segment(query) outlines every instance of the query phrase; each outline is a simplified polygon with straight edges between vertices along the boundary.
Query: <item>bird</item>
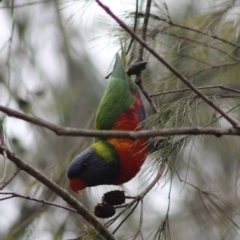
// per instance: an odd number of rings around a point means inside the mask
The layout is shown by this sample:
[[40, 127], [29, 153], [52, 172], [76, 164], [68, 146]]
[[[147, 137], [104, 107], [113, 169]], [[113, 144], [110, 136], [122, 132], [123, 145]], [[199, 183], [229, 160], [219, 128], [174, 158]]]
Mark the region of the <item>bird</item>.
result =
[[[120, 185], [129, 181], [139, 172], [150, 150], [147, 138], [133, 139], [129, 138], [101, 137], [97, 137], [93, 139], [93, 144], [78, 155], [74, 159], [70, 164], [67, 172], [67, 176], [69, 180], [71, 189], [77, 193], [88, 187], [93, 187], [101, 185]], [[136, 74], [144, 69], [147, 63], [143, 61], [143, 64], [137, 63], [125, 71], [123, 62], [117, 52], [115, 59], [115, 63], [113, 69], [102, 99], [97, 110], [95, 120], [95, 128], [98, 130], [133, 131], [138, 131], [142, 129], [141, 122], [147, 118], [146, 112], [138, 90], [138, 87], [131, 78], [131, 74]]]

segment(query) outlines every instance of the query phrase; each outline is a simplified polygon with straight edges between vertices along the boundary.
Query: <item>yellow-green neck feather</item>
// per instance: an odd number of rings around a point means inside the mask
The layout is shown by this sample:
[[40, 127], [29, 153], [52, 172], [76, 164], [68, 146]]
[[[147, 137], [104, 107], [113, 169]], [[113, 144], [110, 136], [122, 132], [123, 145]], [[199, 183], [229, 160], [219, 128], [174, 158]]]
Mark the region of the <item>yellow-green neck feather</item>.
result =
[[117, 152], [113, 146], [113, 145], [106, 141], [102, 140], [98, 140], [97, 142], [93, 143], [93, 145], [92, 145], [97, 154], [107, 161], [108, 162], [114, 161], [118, 161], [118, 156]]

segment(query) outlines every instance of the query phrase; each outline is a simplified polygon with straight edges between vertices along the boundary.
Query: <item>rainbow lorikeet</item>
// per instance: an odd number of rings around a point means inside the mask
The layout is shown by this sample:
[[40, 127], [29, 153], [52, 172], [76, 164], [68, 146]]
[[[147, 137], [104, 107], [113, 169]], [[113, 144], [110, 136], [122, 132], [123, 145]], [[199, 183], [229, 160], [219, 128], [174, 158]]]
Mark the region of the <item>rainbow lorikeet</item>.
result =
[[[93, 144], [76, 157], [69, 166], [67, 176], [70, 181], [70, 185], [73, 191], [77, 192], [87, 187], [107, 184], [110, 185], [119, 185], [129, 181], [138, 173], [146, 157], [150, 150], [148, 143], [148, 139], [143, 138], [135, 140], [127, 138], [95, 138]], [[103, 97], [101, 101], [96, 114], [95, 125], [96, 129], [101, 130], [114, 130], [137, 131], [142, 129], [139, 123], [146, 118], [146, 113], [139, 94], [137, 85], [133, 82], [125, 70], [122, 61], [117, 53], [113, 71]]]

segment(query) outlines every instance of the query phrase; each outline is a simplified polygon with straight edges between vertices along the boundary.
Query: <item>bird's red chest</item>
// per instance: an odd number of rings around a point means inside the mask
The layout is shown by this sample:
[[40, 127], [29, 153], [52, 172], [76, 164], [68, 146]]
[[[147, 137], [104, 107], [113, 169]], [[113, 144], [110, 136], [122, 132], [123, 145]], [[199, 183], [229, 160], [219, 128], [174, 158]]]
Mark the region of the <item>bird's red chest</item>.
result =
[[[139, 172], [141, 167], [144, 162], [149, 151], [148, 143], [148, 139], [144, 138], [135, 140], [129, 139], [122, 139], [112, 138], [108, 140], [114, 147], [118, 153], [120, 162], [120, 172], [117, 178], [114, 183], [114, 184], [118, 185], [129, 181]], [[119, 130], [138, 131], [142, 129], [139, 126], [140, 121], [138, 113], [136, 106], [130, 105], [129, 112], [125, 113], [121, 113], [118, 118], [112, 129], [113, 130]]]
[[141, 167], [145, 160], [147, 155], [149, 152], [148, 141], [145, 139], [139, 139], [135, 141], [130, 139], [109, 139], [109, 142], [114, 145], [114, 146], [118, 153], [120, 162], [120, 172], [117, 178], [114, 183], [116, 185], [122, 184], [129, 181], [130, 180], [139, 172]]

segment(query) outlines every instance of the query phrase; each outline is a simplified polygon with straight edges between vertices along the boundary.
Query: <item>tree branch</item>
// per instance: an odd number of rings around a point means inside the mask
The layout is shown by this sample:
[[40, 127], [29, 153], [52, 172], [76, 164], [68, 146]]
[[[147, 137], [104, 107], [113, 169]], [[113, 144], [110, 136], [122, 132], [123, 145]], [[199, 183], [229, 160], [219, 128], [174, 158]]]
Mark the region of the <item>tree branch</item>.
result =
[[153, 181], [149, 184], [143, 192], [137, 196], [128, 204], [127, 205], [122, 211], [113, 218], [111, 219], [106, 223], [105, 224], [106, 227], [108, 227], [113, 223], [128, 209], [133, 206], [135, 202], [139, 202], [139, 200], [143, 199], [144, 196], [152, 189], [162, 176], [165, 170], [165, 166], [161, 167], [163, 168], [160, 168], [156, 176]]
[[[138, 0], [136, 0], [136, 5], [135, 14], [134, 21], [133, 32], [135, 32], [137, 27], [138, 21], [138, 15], [137, 17], [138, 13], [138, 4], [139, 6], [138, 2], [139, 4]], [[128, 54], [134, 41], [134, 38], [132, 37], [127, 50], [126, 52], [126, 56]]]
[[87, 221], [104, 237], [107, 239], [112, 240], [116, 240], [114, 236], [98, 221], [94, 215], [90, 212], [79, 202], [64, 189], [59, 186], [54, 182], [38, 171], [26, 163], [13, 153], [11, 152], [6, 148], [2, 146], [0, 146], [0, 153], [1, 155], [5, 151], [9, 160], [16, 164], [17, 166], [30, 175], [46, 186], [64, 200], [71, 206]]
[[22, 169], [18, 168], [17, 169], [14, 173], [13, 173], [9, 179], [5, 181], [3, 180], [0, 184], [0, 190], [2, 190], [15, 178], [20, 171]]
[[[208, 86], [198, 87], [199, 90], [214, 89], [218, 88], [224, 90], [232, 91], [233, 92], [240, 93], [240, 90], [235, 89], [226, 87], [222, 85], [210, 85], [212, 86]], [[182, 88], [184, 89], [179, 89], [175, 90], [162, 92], [150, 95], [150, 97], [152, 97], [168, 94], [173, 93], [177, 93], [186, 91], [190, 91], [192, 89], [186, 88]]]
[[141, 91], [151, 106], [153, 110], [154, 113], [157, 113], [158, 111], [157, 107], [155, 103], [146, 90], [143, 86], [141, 76], [137, 76], [136, 78], [139, 78], [135, 80], [135, 82], [138, 86]]
[[[156, 112], [157, 114], [157, 107], [155, 103], [151, 98], [148, 93], [146, 89], [144, 87], [142, 83], [141, 75], [141, 71], [140, 73], [136, 75], [135, 83], [136, 83], [147, 100], [151, 106], [155, 114]], [[151, 2], [153, 0], [148, 0], [146, 6], [146, 10], [144, 15], [144, 19], [141, 33], [141, 37], [144, 42], [146, 39], [147, 29], [149, 17], [150, 16]], [[138, 58], [137, 56], [138, 61], [142, 61], [143, 57], [143, 52], [144, 48], [140, 43], [138, 51]], [[133, 35], [132, 38], [133, 39], [134, 39]]]
[[[150, 16], [151, 2], [153, 0], [147, 0], [146, 8], [144, 16], [143, 27], [142, 25], [141, 37], [144, 42], [146, 41], [146, 37], [147, 31], [148, 21]], [[140, 61], [142, 60], [144, 47], [141, 43], [139, 46], [138, 59]], [[135, 37], [133, 36], [132, 36], [133, 38]]]
[[194, 92], [200, 97], [210, 106], [223, 116], [229, 123], [231, 123], [234, 128], [239, 128], [238, 123], [233, 118], [228, 115], [212, 101], [208, 98], [202, 93], [193, 85], [189, 82], [187, 78], [184, 77], [181, 73], [177, 71], [177, 69], [162, 58], [155, 50], [148, 46], [149, 45], [138, 36], [121, 20], [110, 10], [110, 8], [105, 5], [101, 2], [102, 1], [97, 0], [96, 1], [101, 8], [105, 10], [107, 14], [111, 16], [116, 22], [118, 22], [121, 27], [133, 37], [157, 59], [164, 65], [174, 74], [186, 85]]
[[[6, 154], [7, 153], [3, 152], [3, 175], [0, 180], [0, 190], [1, 190], [11, 181], [11, 177], [9, 181], [5, 181], [5, 180], [7, 173], [8, 161], [6, 160], [7, 156], [6, 158]], [[4, 118], [1, 118], [0, 121], [0, 145], [4, 146], [5, 145], [4, 132]], [[15, 177], [14, 175], [13, 178]]]
[[233, 135], [240, 136], [240, 129], [232, 128], [203, 127], [188, 127], [172, 128], [157, 130], [128, 131], [119, 131], [97, 130], [89, 130], [73, 128], [59, 126], [46, 121], [39, 118], [36, 118], [31, 116], [6, 107], [0, 105], [0, 110], [10, 116], [27, 121], [38, 126], [44, 127], [50, 130], [56, 134], [60, 136], [90, 137], [104, 137], [111, 138], [109, 137], [120, 138], [129, 138], [133, 139], [154, 137], [159, 136], [187, 135], [191, 134], [192, 135], [214, 135], [218, 137], [225, 135]]
[[[161, 21], [166, 22], [170, 25], [168, 26], [178, 27], [186, 30], [195, 32], [203, 35], [213, 37], [211, 38], [216, 39], [225, 43], [231, 45], [236, 48], [239, 48], [240, 46], [240, 45], [237, 44], [222, 38], [221, 38], [214, 34], [212, 34], [209, 32], [204, 32], [197, 29], [192, 28], [182, 25], [179, 24], [174, 22], [170, 19], [170, 17], [167, 19], [162, 18], [156, 15], [151, 13], [150, 16], [152, 18]], [[239, 59], [234, 57], [235, 56], [230, 55], [223, 51], [219, 48], [213, 47], [215, 46], [210, 46], [210, 47], [214, 48], [219, 51], [228, 55], [232, 58], [238, 61], [239, 61]], [[140, 12], [139, 11], [138, 16], [143, 17], [146, 15], [142, 12]], [[193, 39], [186, 38], [186, 40], [192, 41]], [[199, 42], [199, 44], [204, 44], [200, 42]], [[174, 36], [177, 37], [177, 35]], [[207, 45], [208, 46], [209, 48], [209, 45]]]
[[235, 57], [235, 56], [232, 55], [225, 51], [220, 48], [217, 47], [213, 45], [209, 45], [208, 41], [207, 43], [196, 40], [185, 36], [178, 35], [173, 33], [167, 32], [162, 32], [163, 34], [167, 34], [166, 35], [175, 37], [181, 39], [195, 43], [199, 45], [199, 44], [205, 46], [207, 48], [211, 48], [221, 53], [230, 57], [234, 60], [238, 62], [240, 61], [240, 59]]
[[132, 239], [133, 240], [137, 239], [137, 236], [140, 234], [142, 226], [143, 220], [143, 199], [139, 200], [141, 201], [141, 206], [140, 217], [138, 229], [136, 233], [134, 235]]
[[[68, 207], [62, 206], [58, 204], [51, 202], [41, 199], [37, 199], [29, 196], [25, 196], [20, 194], [18, 194], [14, 192], [0, 192], [0, 195], [11, 195], [8, 197], [15, 198], [20, 198], [36, 202], [45, 204], [49, 205], [59, 208], [61, 208], [75, 213], [79, 213], [76, 210]], [[0, 200], [0, 201], [5, 200], [5, 198], [1, 199]]]
[[213, 65], [210, 67], [203, 69], [198, 70], [196, 71], [190, 72], [186, 72], [186, 75], [190, 77], [191, 77], [202, 74], [203, 73], [211, 70], [220, 68], [225, 67], [230, 67], [236, 65], [240, 65], [240, 62], [229, 62], [229, 63], [217, 65]]
[[33, 6], [37, 4], [42, 4], [54, 1], [52, 0], [43, 0], [45, 1], [40, 1], [30, 2], [22, 4], [18, 4], [9, 6], [1, 6], [0, 9], [8, 9], [15, 8], [13, 9], [17, 8], [28, 7]]
[[2, 118], [0, 118], [0, 145], [5, 145], [4, 132], [4, 117]]
[[240, 45], [237, 44], [220, 37], [215, 34], [213, 34], [209, 32], [204, 32], [197, 29], [182, 25], [178, 23], [173, 22], [171, 19], [166, 19], [156, 16], [158, 15], [151, 14], [151, 17], [155, 17], [154, 18], [167, 23], [171, 26], [177, 27], [183, 29], [190, 31], [195, 32], [204, 36], [208, 36], [214, 39], [216, 39], [222, 42], [230, 45], [236, 48], [240, 48]]

